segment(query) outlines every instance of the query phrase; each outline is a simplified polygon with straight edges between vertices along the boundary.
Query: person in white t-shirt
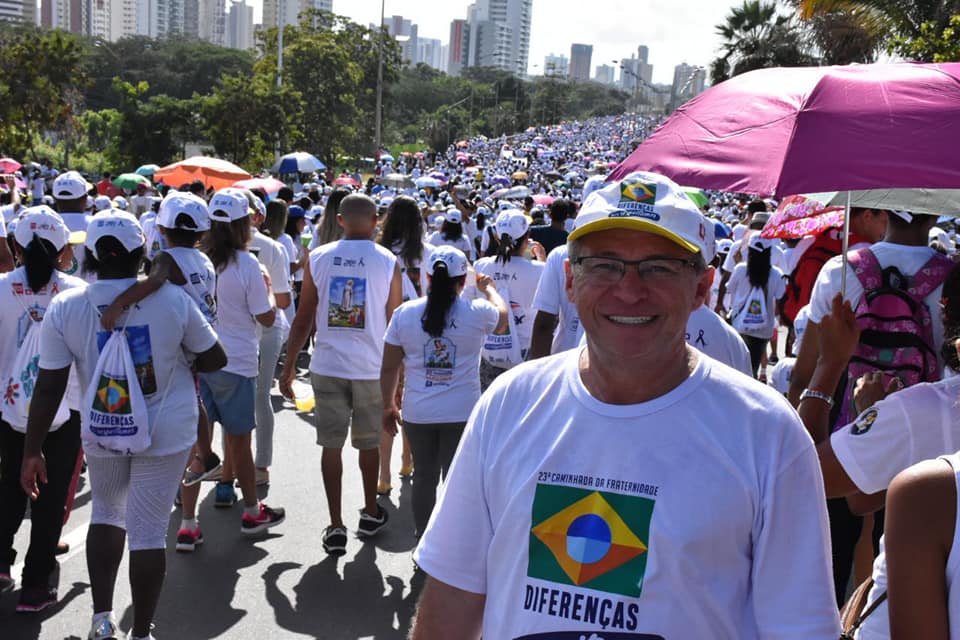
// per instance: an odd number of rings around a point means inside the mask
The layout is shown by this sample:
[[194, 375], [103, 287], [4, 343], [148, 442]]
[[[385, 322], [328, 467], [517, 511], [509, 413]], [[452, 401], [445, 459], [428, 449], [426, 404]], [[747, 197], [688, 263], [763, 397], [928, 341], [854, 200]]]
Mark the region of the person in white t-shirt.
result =
[[[196, 354], [194, 364], [199, 371], [213, 371], [223, 366], [227, 359], [212, 328], [186, 293], [172, 285], [165, 285], [129, 310], [122, 322], [152, 427], [149, 448], [134, 455], [122, 455], [98, 445], [95, 434], [83, 429], [83, 448], [86, 456], [92, 499], [91, 519], [86, 544], [94, 613], [90, 637], [106, 638], [118, 635], [112, 612], [114, 585], [126, 542], [129, 554], [133, 616], [132, 638], [147, 638], [164, 578], [166, 537], [171, 507], [190, 450], [196, 438], [197, 396], [186, 354]], [[143, 234], [135, 217], [123, 211], [113, 210], [99, 214], [86, 230], [84, 263], [96, 272], [96, 281], [85, 288], [74, 288], [57, 295], [43, 317], [37, 391], [28, 420], [21, 477], [22, 488], [32, 499], [47, 488], [39, 481], [46, 476], [42, 446], [68, 382], [71, 365], [83, 390], [101, 383], [91, 379], [108, 332], [100, 331], [99, 313], [135, 281], [143, 256]]]
[[77, 171], [67, 171], [57, 176], [53, 182], [53, 196], [56, 201], [56, 209], [71, 232], [70, 243], [73, 254], [72, 264], [64, 271], [68, 274], [83, 278], [89, 283], [95, 280], [95, 276], [90, 270], [84, 269], [83, 261], [85, 254], [83, 250], [84, 235], [92, 217], [85, 212], [88, 191], [91, 187]]
[[427, 237], [427, 242], [434, 246], [452, 246], [462, 251], [472, 261], [475, 257], [475, 251], [473, 245], [465, 231], [462, 221], [462, 213], [452, 206], [447, 208], [443, 215], [443, 222], [439, 230], [434, 232]]
[[415, 468], [412, 503], [416, 537], [422, 535], [434, 506], [437, 485], [441, 477], [445, 478], [468, 416], [480, 395], [479, 366], [481, 348], [486, 335], [508, 324], [508, 309], [488, 276], [478, 275], [476, 287], [487, 299], [467, 300], [461, 297], [468, 271], [468, 261], [462, 252], [452, 247], [441, 247], [434, 251], [426, 267], [430, 279], [426, 297], [404, 302], [394, 313], [387, 328], [380, 382], [384, 406], [384, 430], [395, 433], [401, 413], [396, 397], [401, 370], [405, 372], [402, 407], [402, 421], [411, 446]]
[[[506, 330], [518, 344], [519, 357], [517, 362], [507, 363], [511, 367], [526, 358], [532, 337], [534, 313], [533, 302], [544, 268], [544, 262], [525, 258], [529, 244], [529, 221], [520, 209], [512, 209], [500, 212], [495, 225], [499, 242], [497, 256], [479, 259], [474, 266], [476, 272], [490, 277], [502, 297], [507, 301], [511, 311], [510, 327]], [[481, 388], [486, 389], [495, 378], [507, 370], [501, 361], [494, 363], [485, 358], [480, 362]]]
[[322, 245], [311, 252], [300, 302], [288, 339], [286, 359], [280, 378], [280, 392], [287, 397], [293, 397], [292, 385], [297, 355], [304, 344], [312, 327], [316, 327], [316, 341], [310, 365], [311, 381], [316, 402], [317, 443], [323, 448], [321, 466], [331, 520], [322, 537], [323, 548], [328, 554], [341, 555], [346, 551], [347, 535], [341, 509], [342, 450], [349, 432], [354, 448], [358, 449], [364, 501], [357, 533], [362, 537], [374, 536], [387, 525], [388, 513], [377, 502], [377, 482], [382, 422], [379, 380], [384, 335], [388, 321], [402, 298], [401, 273], [393, 252], [371, 241], [377, 224], [376, 204], [366, 195], [354, 194], [343, 198], [337, 217], [344, 230], [344, 239]]
[[216, 487], [215, 502], [227, 507], [235, 500], [232, 484], [235, 475], [241, 490], [244, 506], [241, 522], [241, 533], [255, 534], [282, 523], [286, 515], [282, 508], [271, 508], [257, 499], [254, 461], [251, 448], [251, 433], [256, 427], [255, 403], [259, 356], [258, 326], [271, 327], [276, 321], [276, 306], [270, 287], [269, 276], [247, 248], [250, 242], [251, 222], [249, 201], [242, 190], [230, 188], [217, 191], [209, 203], [210, 228], [202, 244], [216, 271], [216, 294], [217, 316], [214, 326], [228, 356], [228, 364], [220, 371], [200, 374], [200, 393], [211, 423], [220, 422], [225, 436], [225, 460], [221, 478]]
[[[27, 501], [20, 485], [20, 474], [26, 428], [25, 407], [36, 387], [32, 378], [22, 379], [23, 367], [14, 371], [15, 360], [24, 363], [19, 351], [37, 344], [26, 335], [42, 331], [40, 324], [47, 308], [57, 295], [70, 289], [87, 286], [83, 280], [60, 273], [57, 269], [59, 260], [66, 255], [69, 232], [60, 217], [46, 205], [25, 208], [15, 235], [15, 252], [22, 265], [12, 272], [0, 275], [0, 380], [4, 386], [3, 418], [0, 422], [0, 594], [11, 589], [15, 582], [10, 570], [15, 560], [14, 537], [24, 518]], [[60, 403], [59, 415], [43, 444], [43, 453], [47, 467], [47, 482], [38, 499], [31, 504], [30, 544], [25, 559], [18, 612], [37, 612], [57, 602], [56, 549], [63, 523], [69, 488], [80, 448], [79, 388], [73, 383]]]
[[729, 281], [729, 289], [731, 297], [731, 323], [743, 338], [750, 352], [752, 373], [757, 376], [766, 348], [777, 327], [777, 311], [778, 301], [784, 294], [786, 285], [782, 271], [771, 263], [772, 243], [755, 232], [749, 241], [746, 259], [735, 267]]
[[585, 201], [570, 239], [567, 286], [587, 335], [587, 346], [520, 365], [497, 379], [473, 410], [437, 505], [413, 558], [428, 575], [411, 636], [415, 640], [540, 637], [627, 637], [834, 640], [839, 636], [839, 616], [832, 597], [827, 524], [819, 467], [812, 442], [791, 407], [775, 391], [695, 352], [684, 340], [688, 315], [702, 304], [710, 283], [702, 253], [706, 220], [675, 183], [657, 174], [636, 172], [597, 191]]
[[551, 251], [547, 257], [537, 288], [532, 306], [536, 311], [532, 331], [528, 359], [535, 359], [573, 348], [578, 344], [580, 336], [580, 325], [575, 306], [566, 295], [565, 286], [566, 282], [565, 265], [567, 257], [567, 247], [565, 243]]

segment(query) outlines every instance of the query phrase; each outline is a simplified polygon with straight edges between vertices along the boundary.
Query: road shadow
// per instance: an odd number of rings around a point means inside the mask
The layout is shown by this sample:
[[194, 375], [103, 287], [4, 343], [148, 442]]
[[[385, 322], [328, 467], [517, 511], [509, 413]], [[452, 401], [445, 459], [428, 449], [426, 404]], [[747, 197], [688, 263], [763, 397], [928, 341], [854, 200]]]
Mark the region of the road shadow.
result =
[[[0, 636], [6, 639], [15, 640], [32, 640], [51, 637], [43, 632], [43, 623], [65, 609], [78, 597], [88, 591], [90, 584], [75, 582], [65, 593], [61, 584], [58, 603], [40, 612], [27, 614], [16, 614], [15, 609], [20, 593], [19, 589], [4, 594], [0, 600]], [[89, 620], [78, 621], [79, 629], [90, 622]]]

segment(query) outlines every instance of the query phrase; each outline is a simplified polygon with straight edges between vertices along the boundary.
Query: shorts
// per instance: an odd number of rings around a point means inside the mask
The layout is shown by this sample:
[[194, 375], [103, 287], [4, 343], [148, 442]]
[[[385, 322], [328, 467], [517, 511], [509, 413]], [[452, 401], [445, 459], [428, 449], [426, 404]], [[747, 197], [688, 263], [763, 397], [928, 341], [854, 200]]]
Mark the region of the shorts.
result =
[[219, 422], [226, 433], [237, 436], [249, 434], [255, 427], [255, 399], [256, 377], [246, 377], [222, 371], [200, 373], [200, 395], [210, 423]]
[[317, 433], [317, 444], [326, 448], [341, 448], [345, 445], [348, 428], [350, 432], [352, 446], [360, 451], [379, 447], [382, 425], [382, 411], [383, 407], [379, 380], [351, 380], [311, 373], [311, 381], [314, 393], [316, 406], [314, 411]]

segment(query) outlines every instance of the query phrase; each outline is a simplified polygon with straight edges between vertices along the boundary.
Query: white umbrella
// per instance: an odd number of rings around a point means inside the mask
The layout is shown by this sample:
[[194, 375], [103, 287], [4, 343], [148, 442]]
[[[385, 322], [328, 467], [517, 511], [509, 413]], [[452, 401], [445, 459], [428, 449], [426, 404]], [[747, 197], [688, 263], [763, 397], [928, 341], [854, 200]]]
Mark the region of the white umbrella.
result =
[[[864, 208], [894, 210], [904, 210], [913, 213], [943, 216], [960, 217], [960, 189], [874, 189], [849, 192], [851, 206]], [[846, 204], [848, 192], [824, 192], [804, 195], [806, 197], [829, 206], [842, 206]]]

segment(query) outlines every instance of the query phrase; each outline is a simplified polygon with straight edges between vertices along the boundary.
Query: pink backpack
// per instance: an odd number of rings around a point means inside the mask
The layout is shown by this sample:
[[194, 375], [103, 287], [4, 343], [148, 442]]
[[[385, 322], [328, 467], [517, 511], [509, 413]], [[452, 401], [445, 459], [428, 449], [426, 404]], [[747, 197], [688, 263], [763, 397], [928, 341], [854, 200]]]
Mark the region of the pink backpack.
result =
[[899, 378], [905, 388], [918, 383], [940, 380], [937, 356], [939, 345], [933, 345], [931, 311], [924, 302], [925, 298], [946, 280], [955, 263], [938, 252], [911, 277], [905, 276], [894, 266], [882, 269], [876, 257], [868, 247], [849, 253], [848, 260], [864, 290], [855, 312], [861, 332], [860, 340], [847, 368], [847, 380], [835, 427], [840, 428], [855, 419], [852, 400], [855, 381], [866, 373], [879, 370]]

